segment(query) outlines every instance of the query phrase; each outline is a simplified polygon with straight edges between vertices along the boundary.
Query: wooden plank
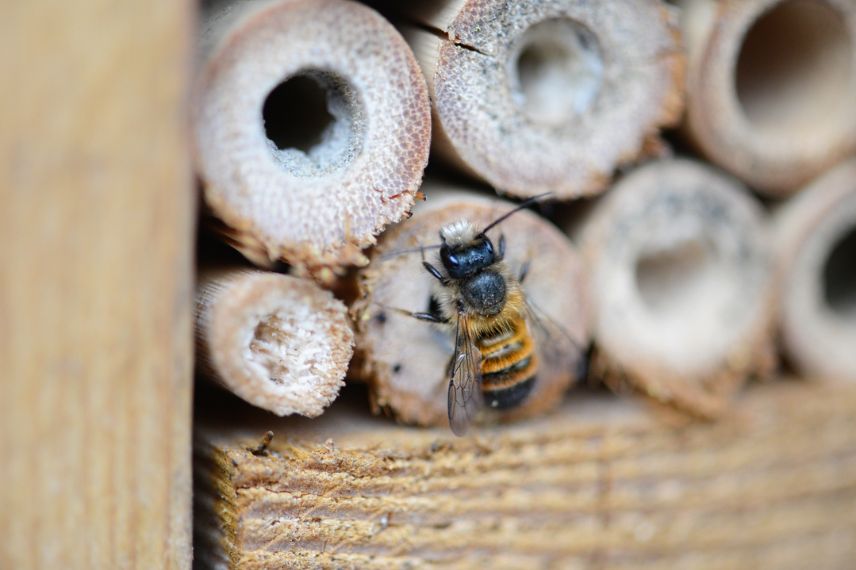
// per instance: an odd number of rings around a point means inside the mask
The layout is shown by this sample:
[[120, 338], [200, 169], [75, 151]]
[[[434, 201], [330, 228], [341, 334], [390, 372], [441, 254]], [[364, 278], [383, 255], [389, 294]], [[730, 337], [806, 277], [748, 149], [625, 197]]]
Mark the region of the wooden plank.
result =
[[0, 238], [4, 244], [0, 268], [0, 487], [0, 568], [187, 568], [190, 564], [190, 404], [192, 371], [191, 300], [194, 197], [187, 153], [185, 104], [190, 63], [192, 3], [167, 0], [136, 2], [41, 0], [9, 3], [0, 22], [0, 162]]
[[[392, 425], [388, 420], [366, 417], [363, 401], [349, 408], [347, 401], [337, 402], [317, 421], [278, 420], [228, 405], [235, 425], [218, 424], [202, 431], [197, 453], [198, 534], [211, 546], [200, 553], [200, 561], [210, 566], [250, 568], [290, 567], [397, 568], [411, 567], [552, 568], [842, 568], [850, 565], [856, 552], [856, 451], [856, 387], [798, 381], [783, 381], [748, 388], [729, 415], [717, 422], [669, 426], [631, 401], [604, 394], [586, 394], [569, 399], [557, 413], [527, 422], [481, 430], [474, 438], [452, 438], [446, 429], [419, 429]], [[267, 451], [259, 454], [258, 443], [268, 428], [276, 433]]]

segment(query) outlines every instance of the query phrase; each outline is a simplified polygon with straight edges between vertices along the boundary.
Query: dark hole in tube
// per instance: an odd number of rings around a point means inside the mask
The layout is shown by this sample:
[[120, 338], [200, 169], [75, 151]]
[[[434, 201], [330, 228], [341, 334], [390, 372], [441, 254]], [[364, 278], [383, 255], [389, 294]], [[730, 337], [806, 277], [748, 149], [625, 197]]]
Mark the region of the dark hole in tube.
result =
[[641, 297], [650, 310], [663, 314], [668, 313], [684, 315], [692, 314], [694, 309], [705, 302], [705, 295], [711, 281], [715, 281], [713, 272], [717, 265], [717, 258], [714, 247], [703, 239], [695, 239], [677, 244], [670, 248], [646, 253], [638, 258], [635, 270], [636, 283]]
[[850, 104], [849, 87], [852, 78], [851, 41], [843, 15], [826, 2], [814, 0], [785, 0], [775, 4], [755, 21], [744, 37], [737, 63], [735, 86], [738, 98], [745, 115], [754, 126], [769, 129], [817, 128], [835, 126], [835, 113]]
[[319, 80], [309, 75], [297, 75], [279, 84], [266, 98], [262, 112], [266, 135], [280, 150], [294, 148], [307, 153], [314, 147], [321, 143], [324, 133], [334, 123], [335, 119], [328, 110], [328, 89]]
[[856, 320], [856, 225], [848, 230], [837, 242], [830, 252], [823, 269], [823, 285], [824, 297], [827, 304], [835, 313]]

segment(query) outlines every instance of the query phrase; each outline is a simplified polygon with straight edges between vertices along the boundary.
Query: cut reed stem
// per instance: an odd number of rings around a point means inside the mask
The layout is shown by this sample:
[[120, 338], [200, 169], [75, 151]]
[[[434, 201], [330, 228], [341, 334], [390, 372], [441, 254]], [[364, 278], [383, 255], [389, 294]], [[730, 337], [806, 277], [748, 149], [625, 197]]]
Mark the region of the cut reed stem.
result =
[[196, 86], [193, 117], [197, 165], [207, 205], [221, 223], [217, 226], [229, 242], [261, 266], [282, 258], [298, 271], [312, 270], [327, 279], [344, 265], [366, 263], [361, 249], [374, 243], [376, 235], [389, 223], [399, 221], [410, 212], [427, 160], [430, 141], [430, 109], [425, 82], [409, 47], [391, 25], [372, 9], [355, 2], [336, 0], [216, 2], [204, 17], [201, 68]]
[[604, 190], [617, 165], [633, 160], [653, 147], [660, 127], [678, 122], [682, 109], [683, 56], [674, 12], [657, 0], [601, 0], [597, 2], [546, 2], [527, 0], [510, 5], [505, 1], [450, 0], [438, 2], [401, 3], [394, 8], [416, 25], [403, 30], [423, 68], [432, 96], [436, 150], [453, 164], [493, 185], [500, 193], [527, 197], [550, 191], [563, 200]]
[[345, 305], [311, 281], [290, 276], [253, 270], [225, 269], [204, 272], [200, 277], [196, 305], [196, 334], [199, 369], [208, 377], [248, 402], [279, 415], [298, 414], [311, 417], [318, 416], [338, 396], [352, 354], [353, 334]]
[[830, 171], [783, 205], [776, 215], [776, 244], [778, 267], [780, 333], [786, 354], [799, 371], [805, 375], [844, 378], [856, 381], [856, 162], [851, 160]]
[[856, 4], [848, 0], [745, 0], [734, 2], [711, 0], [688, 0], [683, 3], [683, 28], [688, 50], [687, 107], [686, 130], [696, 145], [707, 157], [757, 189], [780, 196], [792, 193], [856, 148], [856, 20]]
[[593, 369], [615, 386], [627, 385], [658, 401], [703, 417], [714, 417], [722, 413], [732, 393], [749, 374], [770, 367], [772, 305], [770, 242], [761, 207], [738, 182], [701, 164], [685, 160], [667, 160], [646, 165], [628, 175], [594, 205], [578, 230], [590, 274], [590, 293], [595, 314], [594, 337], [596, 352]]

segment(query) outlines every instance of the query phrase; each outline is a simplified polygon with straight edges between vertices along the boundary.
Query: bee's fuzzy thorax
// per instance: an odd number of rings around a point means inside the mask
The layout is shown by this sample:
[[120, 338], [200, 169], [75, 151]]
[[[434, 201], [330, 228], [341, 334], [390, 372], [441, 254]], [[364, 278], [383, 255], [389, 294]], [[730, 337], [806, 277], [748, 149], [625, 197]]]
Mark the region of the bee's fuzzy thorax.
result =
[[[508, 288], [505, 304], [502, 312], [497, 316], [484, 317], [473, 313], [469, 314], [469, 321], [474, 335], [493, 335], [512, 328], [514, 320], [521, 318], [524, 312], [525, 301], [521, 290], [516, 281], [509, 274], [508, 268], [503, 263], [499, 263], [494, 268], [504, 276]], [[457, 282], [454, 281], [445, 285], [436, 283], [433, 295], [438, 300], [441, 310], [441, 314], [450, 322], [454, 322], [457, 317], [457, 300], [460, 294]]]
[[450, 246], [456, 246], [468, 244], [473, 242], [478, 234], [478, 232], [472, 223], [465, 219], [463, 219], [444, 225], [440, 230], [440, 235], [443, 241]]

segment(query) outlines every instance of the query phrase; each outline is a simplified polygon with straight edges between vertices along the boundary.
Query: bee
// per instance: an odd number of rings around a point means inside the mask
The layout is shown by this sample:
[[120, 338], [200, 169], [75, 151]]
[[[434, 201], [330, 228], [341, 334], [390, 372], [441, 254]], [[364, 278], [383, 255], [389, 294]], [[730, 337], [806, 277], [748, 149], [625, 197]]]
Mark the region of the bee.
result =
[[[522, 283], [528, 272], [527, 262], [515, 277], [505, 260], [505, 236], [500, 234], [497, 247], [486, 233], [512, 215], [543, 197], [536, 196], [495, 220], [481, 230], [465, 218], [445, 225], [438, 231], [442, 243], [415, 249], [423, 252], [423, 267], [436, 280], [428, 312], [401, 311], [415, 318], [448, 328], [454, 339], [454, 352], [448, 364], [448, 416], [451, 429], [457, 435], [464, 435], [481, 409], [505, 411], [521, 406], [532, 392], [536, 382], [541, 357], [555, 360], [551, 364], [565, 366], [569, 372], [573, 369], [577, 345], [562, 328], [538, 311], [523, 291]], [[439, 248], [438, 267], [424, 259], [424, 250]], [[562, 347], [557, 340], [567, 339], [573, 344]]]

